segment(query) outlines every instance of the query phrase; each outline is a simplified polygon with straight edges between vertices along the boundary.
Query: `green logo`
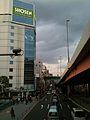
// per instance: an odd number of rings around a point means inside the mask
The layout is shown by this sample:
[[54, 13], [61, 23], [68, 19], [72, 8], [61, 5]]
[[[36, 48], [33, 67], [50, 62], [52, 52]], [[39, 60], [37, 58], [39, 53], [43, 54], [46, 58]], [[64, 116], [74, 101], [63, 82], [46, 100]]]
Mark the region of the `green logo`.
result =
[[33, 12], [34, 11], [30, 10], [27, 9], [14, 6], [13, 7], [13, 14], [18, 15], [16, 16], [21, 16], [29, 18], [33, 18]]

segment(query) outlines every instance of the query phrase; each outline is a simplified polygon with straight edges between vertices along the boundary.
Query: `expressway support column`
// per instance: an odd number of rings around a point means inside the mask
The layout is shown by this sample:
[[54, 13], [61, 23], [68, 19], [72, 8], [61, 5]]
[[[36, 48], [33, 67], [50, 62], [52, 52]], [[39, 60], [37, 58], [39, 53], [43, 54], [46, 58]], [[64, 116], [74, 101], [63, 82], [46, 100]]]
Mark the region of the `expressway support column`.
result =
[[90, 84], [88, 84], [87, 87], [88, 96], [90, 97]]
[[70, 85], [67, 85], [67, 96], [71, 95], [70, 94]]

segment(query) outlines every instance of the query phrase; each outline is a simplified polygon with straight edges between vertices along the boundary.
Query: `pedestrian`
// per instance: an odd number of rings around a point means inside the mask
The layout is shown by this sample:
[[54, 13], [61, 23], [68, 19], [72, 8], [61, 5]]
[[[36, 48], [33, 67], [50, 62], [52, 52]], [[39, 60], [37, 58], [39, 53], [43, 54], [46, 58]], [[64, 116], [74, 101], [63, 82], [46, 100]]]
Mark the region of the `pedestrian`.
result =
[[43, 107], [43, 103], [41, 106], [41, 109], [43, 109], [44, 105]]
[[15, 117], [15, 115], [13, 107], [12, 107], [10, 111], [11, 119], [14, 119]]
[[49, 109], [50, 104], [48, 104], [47, 109]]
[[18, 98], [16, 99], [17, 103], [18, 105], [19, 103]]
[[26, 106], [28, 103], [28, 99], [26, 97]]

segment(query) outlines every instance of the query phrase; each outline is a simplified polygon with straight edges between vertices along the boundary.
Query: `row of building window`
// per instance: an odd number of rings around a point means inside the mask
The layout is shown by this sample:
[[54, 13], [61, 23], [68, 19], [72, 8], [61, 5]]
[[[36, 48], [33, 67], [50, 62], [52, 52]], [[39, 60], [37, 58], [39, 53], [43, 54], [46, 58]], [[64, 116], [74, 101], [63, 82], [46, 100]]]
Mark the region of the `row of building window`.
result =
[[[10, 39], [10, 43], [14, 43], [14, 39]], [[12, 35], [10, 36], [14, 36], [14, 32], [9, 33]], [[14, 26], [11, 26], [11, 29], [14, 29]]]
[[[14, 43], [14, 39], [10, 39], [10, 43]], [[13, 68], [9, 68], [9, 72], [13, 72]], [[10, 50], [13, 50], [14, 48], [14, 46], [10, 46]], [[14, 32], [9, 33], [12, 35], [10, 36], [14, 36]], [[9, 79], [13, 79], [13, 76], [9, 76]], [[13, 61], [12, 60], [8, 63], [13, 64]], [[14, 26], [11, 26], [11, 29], [14, 29]]]
[[[14, 43], [14, 39], [10, 39], [10, 43]], [[10, 46], [10, 50], [13, 50], [14, 48], [14, 46]], [[10, 68], [9, 71], [12, 72], [13, 72], [13, 68]], [[14, 32], [11, 32], [11, 36], [14, 36]], [[14, 30], [14, 26], [10, 26], [12, 27], [10, 28]], [[13, 61], [10, 61], [10, 64], [13, 64]], [[12, 75], [11, 78], [9, 79], [12, 79]]]

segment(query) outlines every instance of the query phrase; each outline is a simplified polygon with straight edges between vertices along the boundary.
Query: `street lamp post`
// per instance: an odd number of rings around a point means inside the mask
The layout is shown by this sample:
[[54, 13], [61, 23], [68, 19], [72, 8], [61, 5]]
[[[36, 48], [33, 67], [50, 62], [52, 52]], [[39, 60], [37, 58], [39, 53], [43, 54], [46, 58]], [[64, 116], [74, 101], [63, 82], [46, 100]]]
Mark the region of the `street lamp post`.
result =
[[[15, 56], [22, 56], [24, 51], [20, 48], [16, 49], [13, 49], [12, 52], [14, 53], [4, 54], [0, 54], [0, 56], [10, 56], [12, 58]], [[3, 90], [3, 85], [2, 87], [2, 92]], [[18, 84], [18, 86], [19, 86], [19, 85]]]
[[62, 57], [60, 55], [60, 77], [62, 73], [61, 68], [61, 61]]
[[[17, 49], [13, 49], [12, 52], [14, 53], [6, 54], [0, 54], [0, 56], [12, 56], [10, 57], [15, 56], [22, 56], [23, 54], [23, 50], [19, 48]], [[21, 52], [22, 52], [22, 53], [21, 54]]]
[[69, 29], [68, 28], [68, 24], [70, 20], [68, 19], [66, 20], [66, 24], [67, 36], [67, 50], [68, 62], [68, 64], [70, 60], [69, 55], [69, 44], [68, 35]]
[[61, 68], [61, 61], [62, 57], [61, 55], [58, 61], [59, 63], [59, 75], [60, 77], [62, 73]]

